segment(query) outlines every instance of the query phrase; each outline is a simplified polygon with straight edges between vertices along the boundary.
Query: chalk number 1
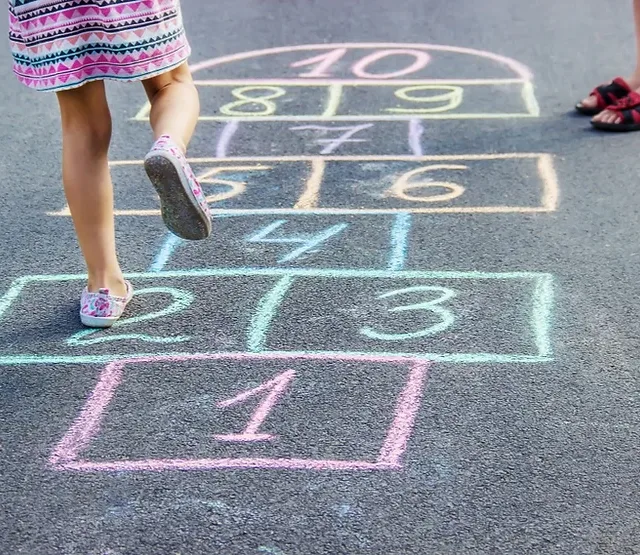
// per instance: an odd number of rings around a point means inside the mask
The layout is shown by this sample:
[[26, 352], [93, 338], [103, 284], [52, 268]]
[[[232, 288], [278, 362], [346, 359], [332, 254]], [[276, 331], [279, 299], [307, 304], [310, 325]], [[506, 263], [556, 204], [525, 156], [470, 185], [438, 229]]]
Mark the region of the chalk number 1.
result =
[[416, 286], [392, 291], [381, 294], [377, 299], [385, 299], [419, 292], [437, 295], [433, 299], [414, 304], [397, 306], [387, 311], [392, 313], [414, 311], [423, 311], [431, 314], [428, 318], [437, 317], [438, 321], [430, 326], [414, 332], [400, 333], [388, 333], [377, 331], [373, 328], [368, 326], [361, 329], [360, 333], [372, 339], [387, 341], [401, 341], [419, 338], [433, 335], [443, 332], [453, 324], [455, 318], [451, 310], [441, 305], [456, 295], [455, 291], [449, 288], [437, 286]]

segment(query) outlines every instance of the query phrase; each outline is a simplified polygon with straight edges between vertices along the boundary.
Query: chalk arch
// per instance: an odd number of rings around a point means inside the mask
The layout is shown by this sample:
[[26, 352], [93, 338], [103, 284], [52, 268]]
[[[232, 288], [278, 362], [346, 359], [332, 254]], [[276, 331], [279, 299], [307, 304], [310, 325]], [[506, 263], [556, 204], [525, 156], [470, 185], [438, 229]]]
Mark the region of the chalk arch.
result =
[[[488, 51], [465, 47], [437, 44], [419, 43], [355, 42], [353, 43], [328, 43], [273, 47], [265, 49], [255, 50], [226, 55], [196, 62], [191, 65], [191, 70], [199, 77], [208, 70], [223, 70], [231, 64], [242, 66], [242, 62], [295, 53], [331, 51], [337, 49], [394, 50], [414, 50], [433, 55], [447, 55], [459, 57], [474, 57], [477, 63], [478, 59], [482, 60], [488, 64], [487, 68], [500, 68], [508, 74], [511, 79], [525, 83], [532, 81], [533, 73], [526, 65], [512, 58]], [[487, 74], [484, 79], [507, 77]], [[263, 76], [245, 74], [241, 77], [261, 77]], [[215, 79], [225, 77], [216, 72]], [[284, 75], [271, 75], [273, 77], [288, 78]], [[248, 65], [247, 69], [256, 70], [255, 66]], [[452, 79], [448, 76], [442, 79]]]

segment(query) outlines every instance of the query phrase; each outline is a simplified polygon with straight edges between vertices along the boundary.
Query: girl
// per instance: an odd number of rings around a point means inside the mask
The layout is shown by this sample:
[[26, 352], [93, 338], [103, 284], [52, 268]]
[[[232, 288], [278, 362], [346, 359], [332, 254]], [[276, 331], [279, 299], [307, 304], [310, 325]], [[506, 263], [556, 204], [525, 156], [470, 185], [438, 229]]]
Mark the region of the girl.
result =
[[132, 285], [124, 279], [116, 254], [113, 205], [113, 189], [108, 163], [112, 124], [103, 80], [141, 81], [151, 105], [150, 119], [155, 141], [144, 160], [145, 169], [160, 198], [162, 217], [169, 230], [185, 239], [205, 239], [211, 232], [210, 213], [203, 193], [185, 157], [199, 114], [199, 98], [187, 64], [190, 48], [183, 26], [179, 0], [9, 0], [9, 38], [14, 61], [14, 72], [21, 83], [37, 91], [55, 91], [60, 109], [63, 145], [62, 160], [64, 190], [88, 272], [88, 283], [81, 296], [80, 318], [83, 324], [92, 327], [109, 327], [121, 316], [133, 293]]
[[594, 116], [591, 121], [592, 125], [598, 129], [610, 131], [633, 131], [640, 130], [640, 0], [633, 0], [636, 46], [636, 67], [633, 73], [626, 79], [618, 77], [608, 84], [604, 84], [595, 88], [589, 96], [575, 106], [578, 111], [585, 114]]

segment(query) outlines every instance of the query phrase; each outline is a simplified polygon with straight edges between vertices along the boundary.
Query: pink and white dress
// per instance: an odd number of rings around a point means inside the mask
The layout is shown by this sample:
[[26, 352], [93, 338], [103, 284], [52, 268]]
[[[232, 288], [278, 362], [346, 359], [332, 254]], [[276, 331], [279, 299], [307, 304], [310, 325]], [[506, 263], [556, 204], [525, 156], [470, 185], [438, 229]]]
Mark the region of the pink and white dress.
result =
[[20, 82], [31, 88], [42, 91], [59, 91], [78, 87], [89, 81], [109, 79], [124, 81], [136, 81], [162, 74], [186, 61], [191, 51], [185, 34], [179, 0], [9, 0], [9, 39], [14, 62], [13, 70]]

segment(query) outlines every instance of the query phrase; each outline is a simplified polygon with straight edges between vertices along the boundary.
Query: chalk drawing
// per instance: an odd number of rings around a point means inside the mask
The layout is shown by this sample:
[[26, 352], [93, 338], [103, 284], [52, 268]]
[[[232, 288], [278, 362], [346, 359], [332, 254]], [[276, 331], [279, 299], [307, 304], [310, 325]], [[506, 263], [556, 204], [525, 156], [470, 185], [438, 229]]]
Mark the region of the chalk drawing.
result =
[[[386, 111], [397, 113], [429, 114], [446, 112], [457, 108], [461, 105], [463, 98], [463, 88], [459, 86], [429, 85], [416, 85], [418, 86], [404, 87], [394, 92], [395, 96], [406, 101], [416, 103], [429, 103], [434, 104], [436, 103], [447, 102], [441, 106], [436, 106], [428, 108], [387, 108]], [[444, 90], [449, 91], [442, 94], [431, 96], [410, 96], [409, 93], [420, 91], [434, 91]]]
[[[421, 50], [411, 49], [388, 49], [375, 52], [366, 56], [357, 62], [352, 67], [352, 71], [355, 76], [365, 79], [371, 79], [375, 78], [382, 79], [389, 79], [402, 77], [418, 71], [426, 67], [432, 57], [426, 52]], [[409, 55], [415, 58], [414, 63], [403, 69], [393, 72], [372, 74], [365, 69], [375, 62], [392, 55]]]
[[[527, 293], [531, 299], [528, 310], [530, 315], [526, 335], [531, 337], [532, 351], [523, 353], [475, 352], [466, 353], [448, 352], [406, 352], [402, 349], [389, 352], [385, 350], [377, 351], [381, 356], [401, 356], [412, 359], [462, 363], [485, 362], [501, 363], [514, 362], [538, 363], [553, 360], [553, 354], [550, 338], [553, 301], [553, 277], [549, 274], [530, 272], [435, 272], [380, 270], [281, 268], [206, 268], [186, 270], [127, 274], [127, 278], [133, 280], [152, 279], [155, 284], [161, 279], [217, 277], [271, 277], [277, 280], [273, 287], [259, 302], [248, 326], [245, 350], [256, 353], [266, 351], [266, 341], [272, 321], [278, 314], [278, 309], [295, 280], [303, 277], [328, 278], [369, 279], [374, 278], [402, 280], [520, 280], [527, 286]], [[129, 354], [116, 352], [101, 355], [53, 353], [49, 354], [21, 354], [7, 353], [0, 355], [0, 364], [5, 365], [23, 364], [104, 363], [125, 358], [155, 356], [159, 353], [143, 353]], [[85, 281], [87, 276], [83, 274], [25, 276], [18, 279], [0, 299], [0, 322], [5, 318], [16, 300], [25, 290], [30, 291], [33, 285], [55, 282]], [[287, 352], [270, 348], [269, 352], [308, 355], [368, 355], [367, 351], [305, 350], [291, 349]], [[162, 353], [166, 355], [185, 355], [182, 351]], [[454, 289], [465, 287], [463, 282]]]
[[[405, 76], [420, 70], [427, 66], [430, 60], [429, 54], [425, 51], [412, 49], [385, 49], [370, 54], [353, 64], [351, 70], [355, 76], [365, 79], [388, 79]], [[310, 65], [318, 65], [310, 72], [300, 74], [300, 77], [331, 77], [330, 68], [344, 57], [348, 50], [347, 48], [341, 47], [320, 55], [290, 64], [290, 66], [295, 68]], [[404, 69], [384, 74], [372, 74], [366, 71], [366, 68], [377, 61], [392, 55], [407, 55], [415, 57], [414, 63]]]
[[300, 247], [292, 251], [278, 260], [279, 264], [290, 262], [295, 260], [304, 254], [318, 249], [320, 245], [347, 228], [349, 224], [343, 223], [334, 225], [316, 234], [305, 234], [283, 237], [276, 237], [268, 238], [272, 233], [283, 225], [287, 223], [287, 220], [277, 220], [246, 239], [247, 242], [256, 243], [291, 244], [300, 244]]
[[288, 292], [294, 280], [293, 276], [286, 275], [279, 280], [273, 289], [266, 294], [261, 300], [257, 310], [251, 322], [248, 332], [248, 350], [251, 352], [259, 352], [263, 350], [269, 328], [277, 312], [277, 309]]
[[322, 135], [326, 135], [330, 131], [346, 131], [341, 135], [333, 139], [317, 139], [315, 142], [319, 144], [326, 144], [327, 146], [319, 154], [331, 154], [338, 148], [345, 143], [362, 142], [366, 142], [368, 139], [353, 139], [350, 137], [363, 130], [373, 127], [373, 124], [363, 124], [363, 125], [343, 127], [337, 127], [314, 125], [309, 125], [296, 127], [292, 127], [291, 130], [320, 130]]
[[271, 440], [277, 437], [271, 434], [258, 433], [261, 426], [294, 378], [296, 373], [292, 370], [287, 370], [274, 378], [254, 388], [244, 392], [230, 399], [218, 403], [216, 407], [223, 408], [230, 407], [243, 402], [258, 395], [268, 392], [264, 398], [258, 405], [243, 432], [239, 434], [221, 434], [213, 436], [219, 441], [240, 442], [249, 442]]
[[[191, 69], [194, 74], [205, 70], [244, 60], [266, 56], [295, 52], [318, 51], [323, 52], [338, 49], [370, 49], [374, 50], [387, 49], [408, 49], [424, 51], [428, 53], [437, 52], [445, 52], [480, 58], [494, 62], [498, 65], [508, 69], [514, 76], [513, 78], [521, 82], [530, 82], [533, 78], [532, 72], [523, 64], [513, 59], [490, 52], [471, 48], [423, 43], [331, 43], [276, 47], [233, 54], [191, 64]], [[339, 57], [326, 66], [326, 70], [337, 61]], [[476, 82], [476, 78], [467, 81]], [[307, 62], [313, 63], [309, 58]], [[477, 67], [477, 60], [474, 67]], [[356, 82], [361, 83], [362, 79]]]
[[[220, 112], [228, 116], [238, 116], [249, 117], [268, 116], [274, 114], [277, 109], [276, 103], [272, 101], [277, 98], [286, 95], [286, 90], [280, 87], [268, 86], [246, 86], [232, 90], [232, 95], [238, 100], [229, 103], [219, 108]], [[256, 111], [236, 110], [237, 107], [255, 105], [263, 106], [261, 111]], [[267, 94], [248, 96], [247, 92], [266, 91]]]
[[[223, 159], [209, 158], [194, 158], [189, 160], [191, 164], [211, 164], [223, 162], [230, 167], [249, 165], [248, 171], [267, 171], [266, 167], [261, 169], [257, 166], [277, 164], [307, 162], [312, 167], [303, 193], [296, 203], [290, 208], [263, 207], [235, 209], [231, 208], [212, 208], [212, 213], [217, 215], [282, 214], [353, 214], [366, 215], [404, 213], [465, 213], [476, 214], [517, 213], [521, 214], [553, 212], [557, 210], [559, 202], [559, 187], [551, 153], [497, 153], [493, 154], [463, 154], [457, 155], [405, 156], [387, 155], [371, 156], [367, 155], [357, 156], [348, 155], [257, 157], [235, 157]], [[539, 202], [532, 205], [512, 206], [499, 204], [474, 206], [463, 205], [419, 206], [434, 202], [443, 203], [442, 195], [438, 195], [434, 201], [427, 200], [432, 197], [413, 197], [405, 194], [406, 202], [415, 202], [419, 205], [399, 208], [357, 207], [350, 208], [318, 207], [318, 197], [327, 163], [411, 162], [424, 163], [426, 167], [441, 164], [461, 167], [450, 171], [462, 171], [463, 162], [486, 161], [516, 160], [524, 163], [533, 162], [537, 171]], [[159, 210], [133, 209], [116, 209], [114, 213], [118, 216], [160, 216]], [[444, 200], [454, 200], [464, 192], [459, 184], [445, 180], [441, 186], [450, 188], [451, 193]], [[124, 160], [111, 163], [112, 167], [142, 166], [143, 160]], [[59, 212], [47, 212], [48, 215], [68, 217], [70, 213], [67, 206]], [[400, 180], [407, 185], [411, 176], [405, 176]], [[422, 187], [418, 181], [408, 189]], [[425, 181], [425, 186], [435, 186], [433, 182]], [[401, 192], [396, 182], [394, 191]]]
[[[260, 118], [264, 121], [306, 121], [331, 119], [335, 121], [390, 121], [407, 119], [411, 115], [401, 112], [411, 108], [397, 108], [383, 114], [353, 115], [337, 113], [343, 88], [351, 86], [396, 87], [429, 87], [433, 86], [460, 87], [490, 87], [494, 99], [503, 92], [504, 86], [515, 86], [518, 100], [522, 102], [523, 110], [519, 112], [506, 112], [501, 101], [493, 101], [499, 111], [483, 110], [471, 113], [464, 113], [423, 108], [424, 119], [459, 119], [540, 117], [540, 110], [534, 94], [532, 70], [516, 60], [487, 51], [446, 45], [389, 43], [336, 43], [277, 47], [228, 55], [192, 64], [192, 69], [199, 87], [215, 86], [236, 87], [236, 102], [226, 105], [221, 114], [200, 116], [202, 121], [228, 121], [233, 118], [248, 119]], [[326, 87], [328, 98], [323, 113], [300, 115], [276, 114], [271, 95], [283, 95], [290, 86], [305, 86]], [[293, 62], [282, 56], [282, 77], [261, 77], [200, 79], [198, 74], [215, 68], [217, 74], [227, 66], [236, 65], [236, 74], [249, 74], [252, 68], [237, 65], [242, 62], [267, 56], [272, 57], [297, 52], [312, 55]], [[456, 65], [463, 74], [466, 67], [472, 67], [474, 76], [483, 63], [485, 67], [480, 71], [487, 77], [479, 78], [442, 77], [438, 78], [425, 77], [423, 69], [431, 68], [430, 59], [443, 54], [462, 58]], [[371, 68], [378, 62], [391, 57], [397, 58], [402, 68], [380, 74]], [[256, 97], [245, 94], [255, 91], [255, 87], [273, 87], [267, 90], [266, 104]], [[258, 102], [263, 109], [256, 112], [235, 110], [245, 102]], [[133, 119], [142, 122], [148, 119], [151, 105], [147, 102]], [[410, 95], [412, 91], [399, 89], [396, 96], [409, 94], [405, 101], [412, 102], [419, 99]], [[355, 53], [357, 59], [349, 65], [343, 64], [348, 53]], [[289, 75], [294, 68], [309, 69], [300, 73]], [[336, 76], [339, 68], [348, 70], [346, 75]], [[411, 61], [407, 66], [402, 60], [403, 56]], [[450, 63], [439, 67], [452, 67]], [[231, 115], [223, 113], [231, 109]]]
[[218, 140], [216, 147], [216, 158], [226, 158], [229, 154], [229, 146], [232, 138], [237, 131], [239, 127], [239, 122], [236, 120], [229, 122], [225, 124]]
[[406, 263], [409, 235], [411, 226], [411, 214], [407, 213], [403, 213], [396, 216], [394, 222], [391, 232], [391, 247], [388, 265], [388, 270], [398, 271], [404, 269]]
[[[53, 450], [48, 462], [54, 469], [95, 472], [231, 469], [253, 468], [356, 471], [361, 470], [400, 470], [421, 401], [429, 363], [406, 360], [401, 357], [331, 357], [263, 355], [244, 353], [235, 353], [220, 355], [203, 355], [161, 356], [123, 360], [109, 364], [101, 373], [97, 385], [72, 426]], [[408, 375], [405, 385], [397, 399], [391, 424], [375, 461], [359, 460], [328, 460], [318, 459], [246, 457], [213, 459], [145, 459], [141, 460], [93, 461], [79, 459], [81, 455], [100, 432], [107, 408], [122, 382], [125, 368], [142, 363], [162, 363], [166, 365], [180, 362], [211, 361], [234, 360], [245, 362], [271, 360], [298, 360], [353, 363], [364, 362], [380, 364], [406, 364]]]
[[234, 180], [217, 178], [216, 176], [222, 173], [235, 172], [261, 172], [272, 169], [272, 166], [258, 164], [256, 165], [235, 165], [213, 167], [208, 169], [197, 176], [201, 184], [222, 185], [229, 187], [228, 191], [215, 194], [210, 194], [206, 196], [207, 203], [210, 205], [240, 196], [246, 191], [247, 182]]
[[321, 119], [326, 119], [336, 117], [338, 109], [340, 105], [343, 93], [343, 89], [341, 84], [334, 84], [336, 83], [328, 85], [328, 96], [326, 104], [325, 110], [322, 114]]
[[345, 46], [341, 48], [337, 48], [324, 54], [319, 55], [292, 63], [290, 66], [294, 68], [303, 67], [309, 65], [317, 65], [312, 71], [305, 73], [301, 73], [299, 77], [308, 77], [312, 78], [331, 77], [330, 68], [342, 58], [346, 54], [348, 50]]
[[326, 163], [324, 159], [320, 158], [315, 158], [311, 160], [311, 171], [306, 183], [304, 190], [294, 206], [294, 210], [311, 210], [317, 207], [321, 187], [323, 180], [326, 167]]
[[286, 553], [279, 549], [279, 548], [267, 546], [260, 546], [256, 549], [260, 552], [267, 553], [271, 555], [286, 555]]
[[170, 259], [177, 247], [183, 244], [183, 240], [177, 236], [170, 232], [165, 235], [165, 239], [158, 252], [155, 256], [148, 272], [159, 272], [164, 268]]
[[442, 332], [446, 330], [453, 324], [455, 319], [451, 310], [440, 306], [447, 301], [456, 295], [455, 291], [449, 288], [437, 286], [416, 286], [414, 287], [406, 288], [390, 291], [380, 295], [377, 299], [385, 299], [397, 296], [418, 292], [438, 292], [442, 294], [435, 299], [419, 303], [408, 305], [404, 305], [388, 309], [391, 313], [422, 310], [436, 315], [440, 318], [440, 322], [429, 327], [415, 332], [396, 334], [379, 332], [368, 326], [361, 329], [360, 333], [372, 339], [387, 341], [404, 341], [434, 335]]
[[[141, 296], [162, 294], [172, 296], [173, 302], [164, 309], [133, 317], [124, 317], [115, 322], [111, 329], [116, 329], [138, 323], [161, 318], [181, 312], [190, 306], [194, 298], [193, 294], [187, 291], [170, 287], [152, 287], [134, 291], [134, 298]], [[110, 335], [103, 330], [93, 329], [87, 329], [76, 333], [66, 341], [67, 345], [74, 346], [82, 346], [112, 341], [119, 341], [126, 340], [156, 343], [178, 343], [191, 340], [189, 336], [179, 336], [161, 337], [144, 334], [126, 334]], [[101, 336], [90, 339], [85, 338], [101, 333]]]
[[[417, 175], [432, 171], [443, 171], [441, 170], [454, 171], [467, 170], [469, 166], [452, 164], [436, 164], [417, 168], [402, 175], [387, 192], [388, 195], [407, 201], [426, 202], [442, 202], [452, 200], [461, 196], [466, 189], [462, 186], [453, 182], [443, 181], [434, 181], [428, 180], [417, 182], [410, 182], [411, 178]], [[437, 195], [425, 196], [416, 196], [407, 194], [408, 190], [426, 188], [445, 188], [450, 190], [450, 192]]]
[[424, 155], [422, 147], [421, 138], [424, 132], [424, 128], [420, 119], [411, 119], [409, 123], [409, 146], [411, 151], [416, 157], [420, 157]]

